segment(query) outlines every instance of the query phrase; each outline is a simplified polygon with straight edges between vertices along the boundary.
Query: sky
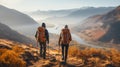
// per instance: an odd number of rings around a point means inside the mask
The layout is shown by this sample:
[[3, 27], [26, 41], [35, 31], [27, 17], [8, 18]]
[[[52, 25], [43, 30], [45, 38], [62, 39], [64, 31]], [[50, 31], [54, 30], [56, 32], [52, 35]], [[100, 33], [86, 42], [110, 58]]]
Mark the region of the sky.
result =
[[19, 11], [29, 11], [44, 10], [42, 11], [47, 10], [53, 10], [68, 9], [77, 8], [86, 7], [90, 7], [88, 6], [93, 7], [103, 7], [116, 6], [120, 5], [120, 0], [0, 0], [0, 5], [2, 5], [12, 9], [15, 9]]

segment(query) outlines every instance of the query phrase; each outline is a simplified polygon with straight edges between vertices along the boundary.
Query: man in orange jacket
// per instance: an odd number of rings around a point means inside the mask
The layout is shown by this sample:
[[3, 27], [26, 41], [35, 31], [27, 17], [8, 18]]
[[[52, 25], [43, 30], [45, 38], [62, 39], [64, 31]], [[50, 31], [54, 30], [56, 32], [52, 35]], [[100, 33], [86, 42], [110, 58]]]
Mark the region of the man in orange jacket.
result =
[[70, 31], [68, 28], [68, 24], [67, 26], [66, 24], [64, 30], [63, 28], [60, 34], [59, 41], [59, 47], [61, 44], [62, 52], [62, 60], [66, 61], [64, 62], [66, 63], [67, 58], [68, 54], [68, 50], [70, 41], [72, 41], [72, 39]]
[[44, 58], [45, 60], [46, 56], [46, 43], [50, 44], [49, 43], [49, 33], [47, 29], [46, 28], [46, 24], [44, 23], [43, 22], [41, 27], [38, 27], [38, 29], [35, 35], [36, 38], [39, 43], [40, 47], [40, 56]]

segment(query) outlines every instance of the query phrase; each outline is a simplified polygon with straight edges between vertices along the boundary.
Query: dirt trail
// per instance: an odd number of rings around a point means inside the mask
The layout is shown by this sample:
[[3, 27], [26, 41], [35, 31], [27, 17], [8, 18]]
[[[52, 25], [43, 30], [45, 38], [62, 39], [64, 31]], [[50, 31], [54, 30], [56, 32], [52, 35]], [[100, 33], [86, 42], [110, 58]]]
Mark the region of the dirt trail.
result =
[[46, 59], [44, 59], [40, 57], [39, 56], [39, 50], [41, 49], [37, 48], [36, 48], [31, 45], [27, 45], [19, 43], [13, 42], [14, 41], [4, 40], [0, 39], [0, 48], [5, 48], [9, 50], [13, 49], [13, 46], [14, 48], [16, 44], [17, 46], [16, 45], [17, 49], [18, 49], [22, 48], [24, 51], [24, 52], [20, 54], [21, 59], [22, 59], [27, 63], [27, 67], [73, 67], [77, 66], [77, 62], [76, 64], [75, 62], [79, 61], [74, 59], [75, 58], [70, 58], [69, 57], [68, 62], [69, 63], [65, 64], [61, 61], [61, 52], [60, 54], [57, 50], [53, 49], [50, 49], [49, 51], [51, 52], [48, 52], [48, 49], [47, 50], [47, 54]]
[[31, 66], [28, 67], [79, 67], [83, 64], [81, 62], [83, 61], [80, 60], [75, 59], [77, 58], [69, 58], [66, 64], [63, 62], [62, 63], [61, 57], [61, 53], [60, 55], [57, 51], [53, 50], [54, 51], [50, 51], [50, 54], [47, 54], [47, 58], [46, 59], [40, 58], [39, 57], [39, 61], [38, 61]]

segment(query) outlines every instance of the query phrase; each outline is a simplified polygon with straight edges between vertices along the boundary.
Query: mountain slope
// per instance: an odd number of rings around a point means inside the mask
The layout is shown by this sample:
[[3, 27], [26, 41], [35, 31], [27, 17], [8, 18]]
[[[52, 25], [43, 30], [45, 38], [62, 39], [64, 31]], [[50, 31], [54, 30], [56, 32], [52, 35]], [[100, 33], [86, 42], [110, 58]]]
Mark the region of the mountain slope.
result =
[[[11, 28], [25, 35], [27, 34], [30, 35], [28, 34], [33, 34], [34, 30], [36, 30], [36, 28], [38, 25], [38, 23], [28, 16], [18, 11], [11, 9], [8, 8], [1, 5], [0, 6], [0, 19], [1, 23], [2, 23], [9, 26]], [[27, 32], [25, 31], [29, 29], [31, 31], [27, 31]]]
[[0, 63], [0, 67], [27, 67], [32, 64], [32, 63], [37, 61], [39, 56], [39, 55], [37, 51], [39, 51], [37, 49], [32, 47], [32, 46], [26, 44], [20, 43], [13, 41], [4, 39], [0, 39], [0, 60], [1, 58]]
[[104, 22], [103, 27], [106, 28], [108, 27], [109, 28], [105, 35], [98, 40], [105, 42], [110, 42], [118, 44], [120, 44], [120, 30], [119, 32], [120, 28], [120, 6], [118, 7], [104, 16], [102, 17], [104, 18], [103, 21]]
[[22, 35], [8, 27], [8, 26], [1, 23], [0, 24], [0, 38], [6, 39], [19, 42], [21, 43], [32, 44], [33, 44], [33, 41], [29, 38], [23, 35]]
[[[39, 49], [35, 48], [32, 46], [24, 44], [18, 43], [11, 41], [3, 39], [0, 39], [0, 54], [1, 52], [0, 59], [0, 67], [17, 67], [15, 66], [20, 67], [120, 67], [120, 62], [119, 64], [120, 58], [120, 51], [116, 49], [111, 49], [107, 48], [107, 49], [89, 48], [88, 47], [86, 48], [81, 48], [81, 47], [76, 45], [76, 43], [74, 46], [70, 46], [68, 56], [67, 63], [65, 64], [61, 59], [61, 54], [58, 50], [54, 49], [51, 49], [47, 50], [46, 59], [41, 59], [43, 58], [39, 56]], [[4, 59], [8, 58], [7, 59], [7, 60]]]
[[[120, 38], [118, 37], [120, 37], [119, 33], [120, 35], [119, 29], [120, 29], [119, 25], [120, 27], [120, 6], [118, 6], [118, 7], [111, 11], [107, 13], [102, 15], [98, 15], [90, 17], [85, 20], [84, 20], [82, 25], [79, 25], [79, 27], [76, 27], [77, 31], [80, 31], [81, 30], [84, 34], [88, 34], [89, 36], [90, 37], [94, 39], [94, 40], [98, 40], [104, 42], [109, 42], [113, 43], [120, 44]], [[101, 33], [100, 35], [98, 34]], [[79, 28], [80, 30], [78, 30]], [[95, 38], [96, 37], [98, 38]]]

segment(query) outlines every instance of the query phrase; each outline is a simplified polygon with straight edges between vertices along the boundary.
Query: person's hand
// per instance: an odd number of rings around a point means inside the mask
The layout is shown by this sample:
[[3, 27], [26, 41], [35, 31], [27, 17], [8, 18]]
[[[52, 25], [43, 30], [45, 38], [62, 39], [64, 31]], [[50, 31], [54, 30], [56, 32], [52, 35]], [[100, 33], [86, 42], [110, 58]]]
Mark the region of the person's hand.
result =
[[57, 44], [60, 46], [60, 43]]
[[49, 44], [49, 41], [47, 41], [47, 44]]

